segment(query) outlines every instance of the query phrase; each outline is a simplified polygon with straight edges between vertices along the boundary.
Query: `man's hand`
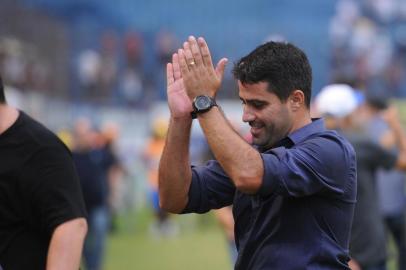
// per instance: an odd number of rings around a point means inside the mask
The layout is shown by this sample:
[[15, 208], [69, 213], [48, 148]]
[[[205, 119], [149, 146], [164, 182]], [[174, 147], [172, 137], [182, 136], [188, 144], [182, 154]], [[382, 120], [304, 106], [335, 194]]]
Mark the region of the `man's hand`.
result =
[[392, 105], [383, 112], [382, 116], [385, 121], [390, 127], [397, 126], [395, 127], [400, 126], [400, 122], [399, 115], [397, 108], [393, 105]]
[[360, 266], [355, 260], [351, 259], [348, 264], [350, 269], [353, 270], [361, 270], [361, 267]]
[[183, 49], [178, 50], [180, 70], [187, 94], [190, 99], [194, 99], [196, 96], [203, 95], [214, 97], [220, 87], [223, 77], [225, 66], [228, 60], [226, 58], [222, 58], [218, 63], [215, 69], [214, 69], [209, 49], [204, 39], [200, 37], [197, 41], [194, 36], [190, 36], [188, 40], [183, 45]]
[[191, 118], [191, 113], [193, 110], [191, 101], [186, 92], [184, 81], [182, 77], [179, 65], [179, 55], [175, 53], [172, 57], [172, 63], [167, 63], [167, 91], [169, 108], [171, 113], [171, 117], [176, 119], [187, 118]]

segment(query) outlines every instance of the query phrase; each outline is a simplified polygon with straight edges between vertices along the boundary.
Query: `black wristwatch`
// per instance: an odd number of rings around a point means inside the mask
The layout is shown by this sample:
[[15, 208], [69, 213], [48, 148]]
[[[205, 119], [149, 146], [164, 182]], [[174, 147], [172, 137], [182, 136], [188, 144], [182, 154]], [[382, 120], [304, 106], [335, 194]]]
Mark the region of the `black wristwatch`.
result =
[[217, 106], [217, 104], [214, 98], [211, 97], [206, 95], [199, 95], [201, 96], [196, 96], [193, 101], [193, 107], [194, 111], [191, 114], [193, 119], [197, 118], [197, 114], [206, 112], [210, 110], [213, 106]]

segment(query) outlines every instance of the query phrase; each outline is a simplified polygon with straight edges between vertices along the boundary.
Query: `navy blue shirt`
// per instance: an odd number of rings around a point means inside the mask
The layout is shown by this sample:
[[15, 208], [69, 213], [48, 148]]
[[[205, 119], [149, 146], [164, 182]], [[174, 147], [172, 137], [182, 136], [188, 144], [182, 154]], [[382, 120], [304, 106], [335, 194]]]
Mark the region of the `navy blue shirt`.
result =
[[114, 157], [107, 148], [103, 148], [99, 149], [92, 149], [80, 151], [74, 151], [72, 155], [80, 181], [86, 208], [89, 214], [95, 209], [99, 207], [106, 206], [108, 202], [109, 191], [108, 186], [108, 171], [116, 162]]
[[350, 232], [356, 198], [356, 157], [352, 146], [336, 132], [325, 129], [323, 120], [318, 119], [291, 134], [271, 149], [261, 153], [264, 166], [264, 175], [262, 185], [256, 195], [249, 195], [237, 190], [217, 161], [210, 161], [206, 166], [192, 167], [192, 180], [189, 192], [189, 201], [183, 213], [204, 213], [212, 209], [216, 209], [233, 204], [233, 214], [235, 221], [235, 238], [239, 254], [235, 267], [242, 270], [253, 269], [348, 269], [349, 254], [348, 249]]

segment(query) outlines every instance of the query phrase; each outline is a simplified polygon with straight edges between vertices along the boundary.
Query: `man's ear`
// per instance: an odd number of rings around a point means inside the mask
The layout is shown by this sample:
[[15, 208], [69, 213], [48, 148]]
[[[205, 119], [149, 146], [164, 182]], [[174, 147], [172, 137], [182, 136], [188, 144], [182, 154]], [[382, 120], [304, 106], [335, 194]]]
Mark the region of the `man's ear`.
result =
[[290, 94], [289, 98], [289, 102], [292, 109], [292, 111], [296, 111], [302, 107], [305, 106], [305, 98], [304, 94], [302, 90], [295, 90]]

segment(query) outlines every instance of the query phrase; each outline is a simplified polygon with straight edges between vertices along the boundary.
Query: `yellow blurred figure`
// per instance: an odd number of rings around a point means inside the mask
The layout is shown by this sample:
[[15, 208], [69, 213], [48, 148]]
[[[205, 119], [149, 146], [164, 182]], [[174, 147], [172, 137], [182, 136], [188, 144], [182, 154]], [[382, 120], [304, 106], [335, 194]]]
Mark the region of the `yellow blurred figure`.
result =
[[73, 139], [72, 135], [70, 131], [66, 129], [62, 129], [57, 132], [57, 135], [62, 142], [71, 150], [72, 150], [73, 144]]
[[151, 133], [151, 137], [146, 145], [144, 153], [144, 158], [147, 168], [148, 172], [148, 176], [149, 192], [150, 198], [156, 219], [156, 223], [152, 224], [151, 230], [156, 237], [158, 234], [167, 236], [176, 234], [177, 228], [170, 222], [169, 218], [169, 214], [160, 208], [159, 204], [158, 185], [158, 175], [159, 163], [165, 144], [165, 140], [169, 124], [167, 120], [162, 118], [157, 118], [153, 123]]
[[163, 118], [159, 118], [154, 121], [153, 126], [152, 133], [153, 131], [153, 137], [157, 139], [165, 139], [167, 132], [169, 124], [167, 120]]
[[153, 190], [158, 190], [158, 174], [159, 162], [165, 143], [165, 138], [167, 133], [168, 125], [168, 121], [162, 118], [158, 118], [153, 122], [152, 129], [152, 135], [149, 141], [145, 150], [144, 155], [147, 164], [148, 174], [148, 179], [150, 186]]

